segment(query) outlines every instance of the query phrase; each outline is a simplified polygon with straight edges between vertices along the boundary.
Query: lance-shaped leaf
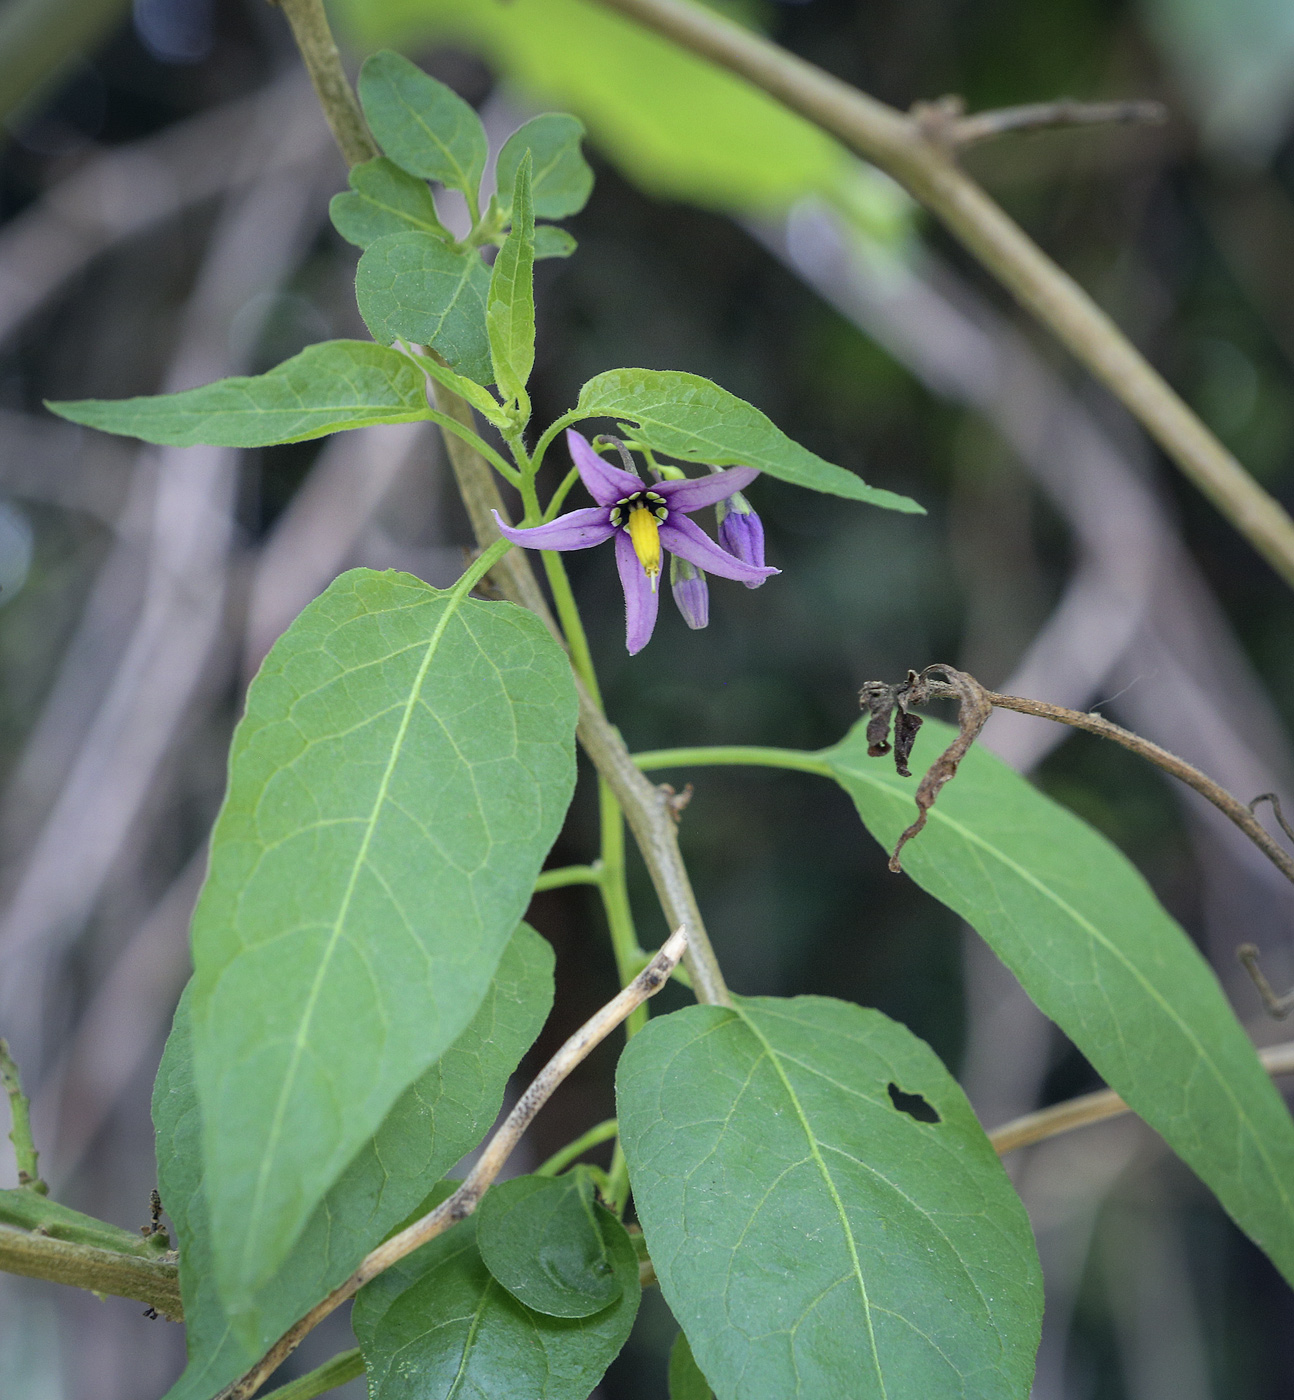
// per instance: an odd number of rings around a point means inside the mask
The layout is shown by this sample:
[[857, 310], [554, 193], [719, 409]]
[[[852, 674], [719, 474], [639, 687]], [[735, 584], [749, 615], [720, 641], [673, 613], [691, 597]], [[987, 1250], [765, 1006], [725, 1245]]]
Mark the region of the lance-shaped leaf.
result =
[[368, 1284], [357, 1296], [351, 1321], [365, 1358], [370, 1400], [461, 1400], [467, 1397], [530, 1397], [534, 1400], [586, 1400], [628, 1337], [641, 1299], [637, 1255], [625, 1229], [608, 1211], [594, 1206], [621, 1293], [616, 1302], [589, 1317], [560, 1318], [533, 1311], [516, 1300], [491, 1276], [475, 1244], [476, 1220], [471, 1216]]
[[497, 1116], [508, 1078], [542, 1026], [553, 1000], [553, 955], [546, 941], [523, 923], [510, 940], [485, 999], [471, 1023], [442, 1057], [401, 1095], [372, 1140], [364, 1146], [320, 1204], [277, 1275], [256, 1294], [254, 1310], [256, 1338], [243, 1340], [233, 1328], [216, 1289], [201, 1166], [201, 1123], [192, 1076], [188, 989], [182, 999], [159, 1071], [154, 1097], [159, 1183], [165, 1205], [177, 1229], [189, 1365], [165, 1400], [206, 1400], [248, 1369], [290, 1325], [350, 1274], [364, 1255], [424, 1199], [443, 1172], [480, 1141]]
[[487, 1193], [477, 1213], [477, 1245], [490, 1273], [519, 1301], [536, 1311], [557, 1317], [586, 1317], [603, 1310], [620, 1296], [621, 1286], [615, 1274], [594, 1199], [594, 1183], [587, 1169], [579, 1167], [559, 1177], [524, 1176], [496, 1186]]
[[[1111, 1087], [1164, 1138], [1212, 1189], [1230, 1215], [1294, 1283], [1294, 1124], [1211, 970], [1129, 861], [1097, 831], [1046, 797], [985, 749], [973, 746], [931, 810], [924, 831], [903, 849], [904, 873], [971, 923], [1020, 981], [1034, 1002], [1065, 1031]], [[917, 739], [910, 780], [898, 777], [890, 763], [867, 757], [865, 722], [857, 724], [843, 743], [821, 755], [854, 801], [868, 830], [889, 850], [915, 815], [913, 795], [920, 774], [949, 742], [954, 730], [927, 719]]]
[[800, 486], [908, 513], [924, 513], [922, 507], [905, 496], [869, 486], [854, 474], [824, 460], [786, 436], [759, 410], [703, 377], [681, 372], [620, 368], [597, 376], [583, 385], [576, 410], [568, 418], [607, 417], [631, 421], [637, 428], [637, 436], [651, 448], [676, 458], [720, 466], [746, 465]]
[[362, 255], [356, 273], [356, 294], [360, 312], [374, 338], [387, 346], [398, 338], [433, 347], [460, 373], [482, 385], [494, 381], [485, 316], [492, 275], [475, 249], [456, 250], [429, 233], [412, 231], [387, 235], [369, 246]]
[[662, 1290], [719, 1400], [784, 1400], [788, 1397], [850, 1396], [852, 1400], [1027, 1400], [1041, 1321], [1041, 1276], [1026, 1214], [963, 1094], [928, 1046], [881, 1013], [821, 997], [740, 999], [733, 1010], [701, 1005], [655, 1019], [626, 1047], [616, 1076], [619, 1124], [638, 1213]]
[[529, 152], [525, 152], [516, 172], [512, 208], [513, 225], [495, 261], [490, 280], [487, 314], [487, 327], [495, 381], [505, 399], [528, 403], [525, 390], [535, 359], [535, 312], [533, 282], [534, 252], [534, 221], [530, 185], [531, 163]]
[[173, 446], [209, 445], [247, 447], [308, 440], [334, 432], [376, 424], [429, 419], [423, 375], [403, 355], [370, 342], [338, 340], [312, 346], [263, 375], [223, 379], [202, 387], [171, 394], [123, 399], [50, 402], [47, 407], [68, 420], [108, 432]]
[[580, 211], [587, 201], [593, 187], [593, 173], [581, 153], [580, 144], [585, 132], [583, 124], [573, 116], [561, 113], [548, 113], [532, 119], [512, 134], [501, 149], [497, 164], [497, 181], [501, 199], [510, 199], [523, 155], [529, 150], [532, 157], [532, 188], [534, 217], [560, 220]]
[[535, 616], [510, 604], [463, 601], [406, 575], [357, 570], [343, 576], [306, 608], [271, 651], [253, 685], [232, 745], [228, 793], [213, 833], [210, 870], [194, 919], [193, 1060], [203, 1120], [205, 1177], [218, 1285], [235, 1324], [251, 1332], [256, 1292], [273, 1277], [324, 1196], [386, 1117], [397, 1097], [449, 1047], [476, 1013], [565, 813], [573, 785], [575, 696], [566, 656]]
[[363, 249], [387, 234], [411, 231], [431, 233], [445, 241], [452, 241], [452, 236], [441, 225], [430, 190], [425, 181], [410, 175], [385, 158], [377, 158], [352, 167], [349, 176], [350, 190], [334, 196], [330, 204], [330, 217], [338, 232], [350, 242]]
[[488, 142], [477, 112], [446, 85], [429, 76], [404, 57], [388, 50], [370, 56], [362, 67], [358, 87], [361, 103], [372, 133], [387, 156], [409, 174], [459, 189], [474, 207], [488, 154]]

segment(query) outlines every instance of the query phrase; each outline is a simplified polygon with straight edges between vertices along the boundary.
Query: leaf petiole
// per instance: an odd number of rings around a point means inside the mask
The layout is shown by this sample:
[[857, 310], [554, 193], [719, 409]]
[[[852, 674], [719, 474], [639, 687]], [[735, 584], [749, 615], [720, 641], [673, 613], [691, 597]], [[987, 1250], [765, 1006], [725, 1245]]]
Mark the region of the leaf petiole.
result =
[[618, 1130], [616, 1118], [605, 1120], [591, 1128], [555, 1153], [533, 1172], [538, 1176], [556, 1176], [590, 1149], [616, 1136]]

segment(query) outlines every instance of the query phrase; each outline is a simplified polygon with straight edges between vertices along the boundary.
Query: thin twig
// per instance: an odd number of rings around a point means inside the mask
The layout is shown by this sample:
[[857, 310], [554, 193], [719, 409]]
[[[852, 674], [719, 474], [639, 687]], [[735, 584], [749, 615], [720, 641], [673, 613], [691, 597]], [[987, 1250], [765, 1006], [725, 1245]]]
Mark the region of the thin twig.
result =
[[378, 157], [380, 153], [369, 131], [359, 104], [342, 67], [340, 57], [327, 20], [322, 0], [270, 0], [282, 7], [330, 128], [348, 166], [353, 166]]
[[1294, 1007], [1294, 990], [1281, 997], [1275, 992], [1260, 965], [1260, 950], [1253, 943], [1245, 943], [1236, 949], [1237, 957], [1255, 985], [1265, 1009], [1272, 1018], [1278, 1020], [1284, 1019]]
[[1231, 523], [1286, 580], [1294, 585], [1294, 522], [1275, 499], [1262, 489], [1079, 285], [1051, 260], [957, 164], [951, 152], [926, 134], [919, 121], [880, 102], [705, 7], [682, 0], [600, 0], [604, 4], [753, 83], [891, 175], [949, 228], [968, 250], [1126, 406], [1185, 473]]
[[688, 933], [682, 926], [675, 931], [640, 974], [569, 1039], [546, 1064], [491, 1139], [462, 1185], [436, 1208], [371, 1251], [352, 1275], [286, 1332], [249, 1372], [217, 1395], [216, 1400], [247, 1400], [294, 1349], [308, 1332], [367, 1283], [412, 1252], [471, 1214], [541, 1107], [573, 1069], [625, 1019], [665, 984], [687, 947]]
[[0, 1037], [0, 1084], [8, 1095], [12, 1120], [9, 1138], [13, 1146], [17, 1165], [19, 1186], [43, 1195], [47, 1194], [49, 1188], [39, 1175], [38, 1156], [31, 1130], [29, 1101], [22, 1088], [18, 1067], [11, 1055], [7, 1042]]
[[[1082, 1126], [1122, 1115], [1131, 1111], [1119, 1095], [1108, 1089], [1081, 1096], [1017, 1118], [988, 1134], [989, 1139], [999, 1156], [1027, 1145], [1038, 1142]], [[1260, 1061], [1271, 1076], [1294, 1074], [1294, 1041], [1258, 1050]]]
[[1098, 125], [1162, 125], [1168, 120], [1168, 110], [1164, 104], [1154, 100], [1137, 100], [1085, 103], [1069, 98], [1051, 102], [1029, 104], [987, 111], [960, 117], [947, 127], [944, 138], [947, 143], [959, 149], [1009, 133], [1064, 127]]

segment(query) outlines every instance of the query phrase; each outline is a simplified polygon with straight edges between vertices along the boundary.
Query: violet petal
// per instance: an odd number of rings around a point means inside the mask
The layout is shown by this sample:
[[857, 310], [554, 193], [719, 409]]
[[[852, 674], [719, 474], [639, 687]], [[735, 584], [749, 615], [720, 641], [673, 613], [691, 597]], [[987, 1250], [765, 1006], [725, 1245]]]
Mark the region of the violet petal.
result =
[[634, 655], [646, 645], [652, 635], [657, 615], [658, 597], [634, 551], [632, 543], [627, 533], [622, 530], [616, 533], [615, 548], [617, 565], [625, 598], [626, 614], [626, 645], [630, 655]]
[[[744, 563], [760, 567], [764, 565], [764, 531], [759, 517], [754, 511], [742, 512], [730, 509], [719, 525], [719, 545]], [[748, 582], [747, 587], [759, 587], [759, 582]]]
[[760, 582], [781, 570], [747, 564], [720, 548], [693, 522], [685, 516], [673, 513], [659, 527], [661, 546], [709, 573], [745, 583]]
[[705, 574], [677, 555], [671, 559], [671, 587], [673, 598], [687, 626], [695, 631], [708, 626], [708, 587]]
[[670, 509], [688, 513], [717, 502], [746, 487], [761, 473], [755, 468], [737, 467], [703, 477], [663, 482], [652, 488], [665, 499]]
[[566, 432], [567, 445], [573, 461], [586, 488], [599, 505], [608, 506], [643, 489], [643, 482], [635, 475], [621, 468], [612, 466], [597, 454], [589, 442], [575, 430], [569, 428]]
[[608, 511], [603, 507], [594, 507], [565, 513], [547, 524], [528, 528], [519, 528], [506, 525], [499, 516], [497, 511], [493, 512], [498, 527], [505, 538], [523, 547], [559, 551], [569, 551], [593, 547], [606, 541], [615, 531], [608, 518]]

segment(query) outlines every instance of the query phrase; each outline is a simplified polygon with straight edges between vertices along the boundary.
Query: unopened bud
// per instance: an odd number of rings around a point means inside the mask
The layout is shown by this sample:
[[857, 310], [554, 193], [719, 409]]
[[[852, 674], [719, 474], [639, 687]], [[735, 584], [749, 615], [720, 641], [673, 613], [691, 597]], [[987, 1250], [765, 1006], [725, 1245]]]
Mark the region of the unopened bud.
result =
[[[740, 492], [736, 492], [726, 500], [718, 503], [719, 525], [719, 543], [726, 551], [745, 563], [764, 568], [764, 534], [761, 519]], [[760, 587], [764, 579], [746, 583], [747, 588]]]
[[688, 627], [695, 630], [705, 628], [708, 624], [708, 586], [705, 573], [686, 560], [671, 554], [670, 561], [670, 583], [673, 596], [679, 611]]

